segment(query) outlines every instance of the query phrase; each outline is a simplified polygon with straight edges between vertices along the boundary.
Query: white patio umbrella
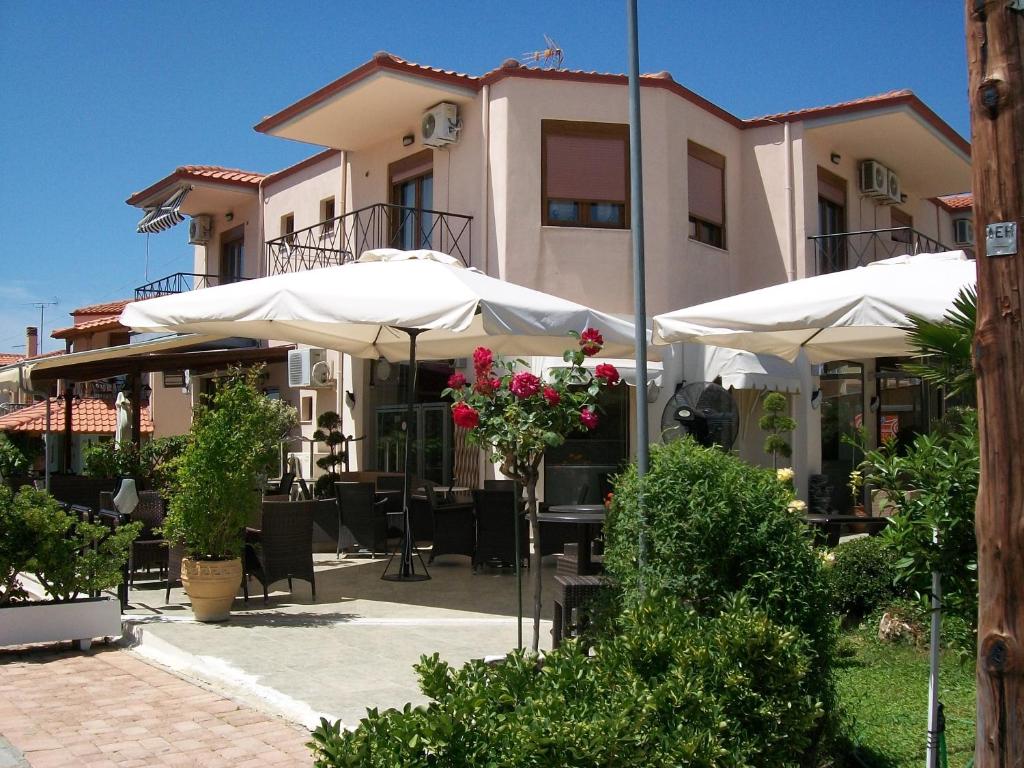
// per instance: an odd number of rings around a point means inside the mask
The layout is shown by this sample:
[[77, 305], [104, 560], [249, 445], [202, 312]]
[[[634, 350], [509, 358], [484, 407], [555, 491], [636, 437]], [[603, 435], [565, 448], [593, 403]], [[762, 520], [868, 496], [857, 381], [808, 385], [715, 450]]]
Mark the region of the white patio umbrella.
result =
[[131, 414], [131, 406], [130, 402], [123, 391], [118, 393], [115, 403], [116, 418], [115, 433], [115, 445], [120, 448], [131, 443], [132, 437]]
[[[566, 333], [596, 327], [606, 339], [602, 354], [612, 356], [631, 355], [634, 349], [633, 324], [573, 302], [487, 276], [448, 255], [428, 250], [410, 251], [383, 249], [367, 252], [355, 263], [239, 282], [128, 304], [121, 316], [121, 323], [139, 331], [185, 331], [297, 342], [334, 349], [358, 357], [410, 361], [409, 406], [412, 417], [417, 358], [445, 359], [464, 355], [483, 343], [499, 354], [561, 355], [566, 346]], [[401, 566], [397, 578], [411, 580], [430, 577], [415, 573], [409, 528], [410, 444], [406, 440], [404, 529]]]
[[[655, 344], [690, 341], [776, 355], [792, 362], [802, 350], [812, 363], [880, 356], [906, 356], [913, 352], [905, 340], [910, 314], [940, 322], [963, 287], [976, 285], [976, 265], [962, 250], [891, 258], [850, 270], [798, 280], [655, 316], [653, 332]], [[932, 575], [931, 665], [929, 682], [928, 765], [935, 766], [938, 695], [939, 623], [941, 619], [941, 586], [938, 571]]]
[[797, 280], [654, 316], [653, 343], [695, 342], [775, 355], [792, 362], [803, 349], [810, 363], [853, 358], [909, 355], [912, 351], [905, 341], [909, 313], [937, 321], [950, 309], [961, 288], [976, 283], [975, 264], [961, 251], [895, 257], [846, 271]]

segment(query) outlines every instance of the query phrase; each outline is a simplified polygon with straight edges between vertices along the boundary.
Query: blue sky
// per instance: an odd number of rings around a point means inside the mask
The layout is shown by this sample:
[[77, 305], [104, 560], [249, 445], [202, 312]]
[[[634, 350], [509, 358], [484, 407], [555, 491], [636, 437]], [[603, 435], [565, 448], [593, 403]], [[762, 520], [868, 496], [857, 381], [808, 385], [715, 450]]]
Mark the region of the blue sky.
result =
[[[39, 323], [32, 301], [60, 301], [47, 311], [45, 334], [69, 322], [68, 312], [76, 306], [128, 296], [144, 279], [146, 238], [133, 230], [140, 213], [123, 200], [183, 164], [215, 164], [269, 172], [311, 155], [313, 148], [254, 133], [254, 123], [384, 50], [417, 62], [478, 74], [542, 46], [545, 32], [566, 50], [566, 67], [623, 72], [626, 66], [623, 0], [520, 2], [399, 0], [371, 2], [218, 2], [130, 3], [101, 0], [85, 3], [6, 0], [0, 14], [0, 265], [0, 351], [15, 351], [24, 340], [24, 325]], [[743, 0], [640, 0], [641, 70], [669, 70], [675, 79], [741, 117], [838, 102], [899, 88], [911, 88], [956, 130], [969, 138], [963, 4], [955, 0], [866, 0], [850, 3], [791, 0], [784, 3]], [[150, 277], [192, 269], [183, 225], [150, 238]], [[62, 346], [47, 337], [45, 350]]]

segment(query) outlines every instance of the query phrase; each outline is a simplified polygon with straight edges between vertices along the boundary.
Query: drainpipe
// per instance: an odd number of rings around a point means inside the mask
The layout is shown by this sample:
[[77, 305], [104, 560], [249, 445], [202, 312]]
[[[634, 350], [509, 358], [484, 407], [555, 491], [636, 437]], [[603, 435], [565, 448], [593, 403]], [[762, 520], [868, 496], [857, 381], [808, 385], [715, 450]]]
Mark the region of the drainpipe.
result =
[[797, 276], [797, 265], [795, 221], [794, 175], [792, 143], [790, 123], [787, 121], [783, 123], [785, 162], [786, 229], [787, 235], [787, 281], [794, 281]]
[[483, 258], [483, 270], [485, 274], [489, 274], [489, 197], [488, 193], [489, 175], [489, 84], [484, 84], [482, 91], [482, 128], [481, 189], [482, 213], [480, 227], [481, 227]]

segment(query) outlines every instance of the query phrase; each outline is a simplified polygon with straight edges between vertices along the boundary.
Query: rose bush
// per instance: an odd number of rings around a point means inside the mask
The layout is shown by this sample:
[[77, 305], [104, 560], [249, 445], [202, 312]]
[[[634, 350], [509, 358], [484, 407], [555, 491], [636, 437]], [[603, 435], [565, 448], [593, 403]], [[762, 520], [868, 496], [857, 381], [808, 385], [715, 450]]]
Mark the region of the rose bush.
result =
[[[539, 465], [547, 447], [561, 445], [569, 433], [594, 429], [599, 424], [595, 400], [602, 387], [617, 383], [621, 376], [612, 364], [600, 364], [592, 373], [582, 366], [585, 359], [600, 352], [604, 342], [599, 330], [589, 328], [580, 333], [572, 333], [577, 345], [564, 353], [563, 360], [569, 365], [552, 371], [553, 380], [545, 385], [535, 374], [521, 369], [526, 362], [496, 360], [491, 350], [480, 346], [473, 354], [475, 381], [471, 388], [462, 374], [452, 375], [443, 394], [453, 400], [452, 417], [456, 426], [469, 430], [468, 441], [486, 449], [493, 460], [499, 462], [502, 473], [527, 488], [529, 517], [534, 540], [538, 540], [535, 493]], [[537, 650], [539, 639], [540, 580], [536, 579], [534, 589], [534, 616], [533, 649]], [[539, 550], [531, 554], [531, 568], [540, 573]]]

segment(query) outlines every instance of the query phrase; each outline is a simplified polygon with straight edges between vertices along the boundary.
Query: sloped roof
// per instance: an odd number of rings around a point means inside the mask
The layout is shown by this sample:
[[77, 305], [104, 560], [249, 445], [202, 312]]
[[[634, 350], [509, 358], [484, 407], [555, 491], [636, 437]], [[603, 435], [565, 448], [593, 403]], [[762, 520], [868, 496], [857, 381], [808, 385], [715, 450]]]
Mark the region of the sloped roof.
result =
[[951, 212], [971, 209], [973, 206], [973, 194], [969, 192], [952, 195], [941, 196], [935, 199], [942, 207]]
[[135, 299], [123, 299], [79, 307], [71, 311], [70, 315], [110, 314], [120, 313], [128, 303], [132, 303]]
[[120, 323], [118, 315], [107, 317], [101, 317], [56, 330], [51, 333], [51, 337], [57, 339], [63, 339], [78, 335], [86, 332], [90, 333], [108, 330], [114, 330], [121, 329], [128, 330], [128, 328]]
[[0, 366], [9, 365], [9, 364], [18, 362], [26, 357], [22, 354], [16, 353], [0, 353]]
[[142, 205], [157, 191], [182, 181], [192, 180], [244, 188], [256, 191], [266, 175], [261, 173], [213, 165], [185, 165], [177, 168], [169, 175], [142, 190], [131, 195], [127, 200], [127, 204], [134, 206]]
[[[116, 430], [116, 411], [113, 401], [97, 398], [83, 398], [72, 401], [72, 432], [83, 434], [114, 434]], [[6, 415], [0, 418], [0, 431], [10, 431], [40, 433], [45, 431], [46, 400], [44, 400]], [[51, 432], [59, 432], [65, 429], [64, 417], [65, 413], [64, 403], [56, 398], [50, 398], [51, 416]], [[148, 405], [143, 405], [140, 416], [141, 433], [153, 433], [153, 426]]]

